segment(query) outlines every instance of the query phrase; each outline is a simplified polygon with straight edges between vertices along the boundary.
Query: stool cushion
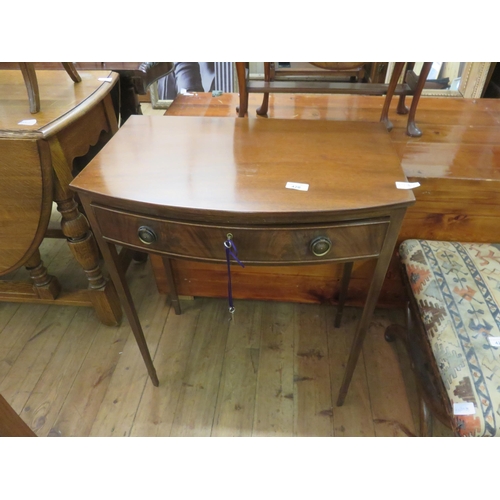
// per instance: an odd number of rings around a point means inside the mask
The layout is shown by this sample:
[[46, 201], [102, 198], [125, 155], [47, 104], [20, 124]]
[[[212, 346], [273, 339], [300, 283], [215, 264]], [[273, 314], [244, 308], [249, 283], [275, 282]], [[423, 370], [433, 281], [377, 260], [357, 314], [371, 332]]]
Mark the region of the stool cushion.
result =
[[427, 336], [453, 410], [455, 403], [473, 403], [475, 413], [470, 415], [453, 415], [460, 436], [500, 436], [500, 349], [491, 338], [500, 337], [500, 244], [461, 243], [424, 240], [407, 240], [401, 244], [399, 252], [411, 286]]

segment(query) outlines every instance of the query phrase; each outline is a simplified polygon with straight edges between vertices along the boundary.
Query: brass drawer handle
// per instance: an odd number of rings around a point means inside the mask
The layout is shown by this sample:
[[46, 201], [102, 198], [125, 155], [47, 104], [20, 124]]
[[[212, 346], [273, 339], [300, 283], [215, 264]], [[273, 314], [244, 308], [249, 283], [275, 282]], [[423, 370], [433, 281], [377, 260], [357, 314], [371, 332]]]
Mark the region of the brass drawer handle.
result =
[[332, 246], [332, 243], [330, 239], [326, 237], [320, 236], [311, 241], [310, 246], [312, 253], [316, 256], [320, 257], [326, 255], [330, 250]]
[[143, 244], [149, 245], [155, 242], [157, 239], [156, 232], [155, 234], [154, 230], [149, 227], [145, 226], [140, 226], [138, 230], [138, 236], [140, 240]]

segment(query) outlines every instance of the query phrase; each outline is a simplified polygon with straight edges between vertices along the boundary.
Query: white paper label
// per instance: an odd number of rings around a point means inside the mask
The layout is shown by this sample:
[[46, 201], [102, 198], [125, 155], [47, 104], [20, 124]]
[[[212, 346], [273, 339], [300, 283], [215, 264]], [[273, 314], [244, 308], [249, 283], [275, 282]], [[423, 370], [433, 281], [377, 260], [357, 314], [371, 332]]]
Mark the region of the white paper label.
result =
[[107, 82], [112, 82], [112, 78], [110, 77], [102, 77], [97, 79], [100, 81]]
[[498, 347], [500, 347], [500, 337], [489, 337], [488, 339], [491, 346]]
[[19, 125], [33, 125], [37, 123], [37, 120], [35, 119], [25, 119], [27, 120], [22, 120], [22, 121], [17, 124]]
[[287, 182], [285, 187], [288, 189], [291, 189], [303, 191], [308, 191], [309, 185], [310, 184], [301, 183]]
[[420, 186], [420, 183], [416, 182], [411, 183], [409, 182], [398, 182], [398, 180], [395, 184], [398, 189], [405, 189], [407, 190], [416, 188]]
[[454, 415], [474, 415], [476, 412], [475, 408], [473, 403], [467, 402], [463, 402], [465, 403], [454, 403], [453, 406], [453, 411]]

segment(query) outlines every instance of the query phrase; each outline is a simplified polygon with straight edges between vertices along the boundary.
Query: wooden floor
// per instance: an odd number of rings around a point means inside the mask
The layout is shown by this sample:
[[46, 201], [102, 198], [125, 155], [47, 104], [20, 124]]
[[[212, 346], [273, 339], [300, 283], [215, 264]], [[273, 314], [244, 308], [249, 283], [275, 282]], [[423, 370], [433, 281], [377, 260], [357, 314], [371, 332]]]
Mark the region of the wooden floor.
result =
[[[157, 389], [151, 384], [127, 320], [118, 328], [102, 326], [91, 308], [0, 303], [0, 393], [38, 436], [404, 436], [413, 434], [418, 425], [415, 387], [403, 346], [386, 343], [382, 333], [390, 322], [402, 323], [403, 315], [400, 310], [378, 310], [374, 316], [344, 407], [336, 407], [335, 403], [355, 325], [361, 310], [353, 307], [346, 310], [341, 329], [332, 328], [335, 308], [325, 305], [248, 301], [236, 301], [236, 322], [228, 323], [227, 300], [207, 298], [182, 301], [183, 314], [176, 317], [163, 296], [158, 294], [151, 268], [148, 263], [130, 265], [127, 275], [161, 383]], [[41, 246], [42, 257], [49, 270], [68, 286], [82, 285], [85, 279], [74, 262], [64, 240], [47, 240]], [[435, 435], [448, 435], [447, 429], [438, 426]], [[15, 278], [21, 278], [25, 270], [19, 270]]]

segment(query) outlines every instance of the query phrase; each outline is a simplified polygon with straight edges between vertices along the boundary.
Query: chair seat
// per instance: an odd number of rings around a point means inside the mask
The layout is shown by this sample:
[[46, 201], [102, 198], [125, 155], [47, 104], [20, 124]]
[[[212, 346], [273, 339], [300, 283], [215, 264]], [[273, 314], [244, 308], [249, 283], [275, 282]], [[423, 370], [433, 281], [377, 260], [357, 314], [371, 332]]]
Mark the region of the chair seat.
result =
[[406, 271], [412, 291], [418, 305], [418, 310], [452, 409], [456, 403], [472, 403], [474, 415], [452, 415], [456, 432], [462, 436], [500, 436], [500, 347], [496, 347], [491, 339], [500, 336], [500, 244], [464, 243], [423, 240], [407, 240], [400, 245], [400, 257]]

